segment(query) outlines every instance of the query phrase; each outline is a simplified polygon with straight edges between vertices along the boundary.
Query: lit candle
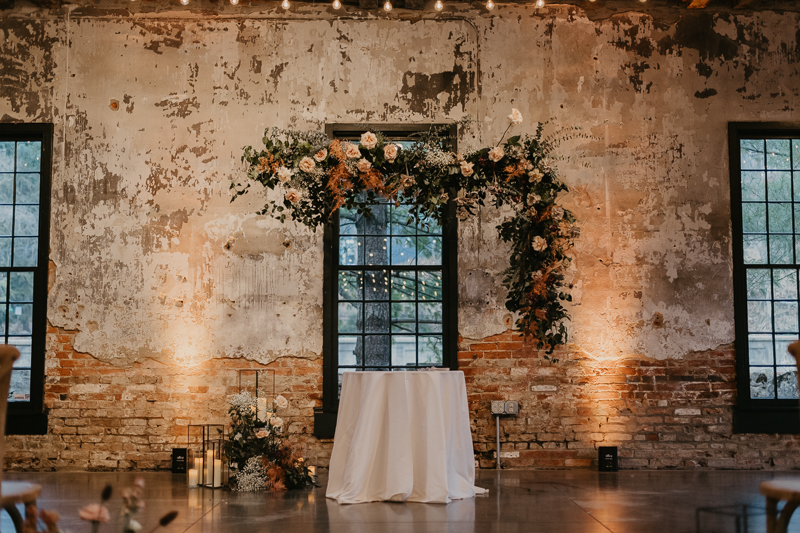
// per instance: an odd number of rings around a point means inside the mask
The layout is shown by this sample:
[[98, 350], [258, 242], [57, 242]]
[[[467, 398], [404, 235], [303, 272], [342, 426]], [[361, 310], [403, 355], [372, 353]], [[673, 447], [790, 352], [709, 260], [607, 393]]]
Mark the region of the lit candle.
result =
[[221, 459], [214, 459], [214, 480], [213, 487], [221, 487], [222, 471], [222, 463]]
[[190, 487], [196, 487], [197, 485], [198, 477], [198, 473], [197, 469], [189, 469], [188, 474], [188, 479], [189, 479], [188, 483]]
[[259, 421], [264, 422], [266, 421], [267, 413], [267, 398], [263, 398], [259, 397], [261, 398], [257, 398], [257, 417]]
[[197, 477], [198, 475], [197, 482], [199, 484], [203, 484], [204, 478], [203, 471], [204, 461], [202, 457], [195, 458], [195, 468], [197, 471]]
[[206, 462], [205, 460], [206, 469], [205, 484], [211, 487], [213, 479], [214, 454], [213, 450], [208, 450], [206, 454]]

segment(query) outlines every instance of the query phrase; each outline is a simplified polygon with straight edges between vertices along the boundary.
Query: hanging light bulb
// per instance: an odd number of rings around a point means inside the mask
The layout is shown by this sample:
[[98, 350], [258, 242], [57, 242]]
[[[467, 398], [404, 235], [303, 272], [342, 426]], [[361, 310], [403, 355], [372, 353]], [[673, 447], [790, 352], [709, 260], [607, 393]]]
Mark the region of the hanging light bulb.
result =
[[283, 0], [281, 4], [282, 8], [285, 9], [289, 9], [290, 5], [289, 0]]
[[495, 6], [494, 2], [491, 0], [487, 0], [486, 5], [486, 9], [488, 10], [492, 10]]
[[332, 5], [333, 9], [337, 10], [340, 9], [342, 4], [341, 4], [340, 0], [333, 0]]
[[443, 7], [444, 7], [442, 1], [440, 0], [436, 0], [434, 7], [436, 11], [442, 11]]
[[392, 5], [390, 1], [388, 0], [384, 3], [383, 9], [387, 12], [391, 12], [392, 10]]

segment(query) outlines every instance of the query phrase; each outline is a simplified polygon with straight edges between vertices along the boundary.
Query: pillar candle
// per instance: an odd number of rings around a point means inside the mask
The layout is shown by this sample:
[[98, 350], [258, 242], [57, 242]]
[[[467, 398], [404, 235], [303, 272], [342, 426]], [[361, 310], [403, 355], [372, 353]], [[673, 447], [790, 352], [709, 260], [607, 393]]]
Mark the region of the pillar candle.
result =
[[222, 475], [222, 461], [219, 459], [214, 459], [214, 480], [213, 487], [219, 487], [223, 484], [221, 483]]
[[195, 468], [197, 471], [197, 484], [204, 484], [204, 475], [203, 471], [204, 461], [202, 457], [195, 458]]
[[211, 487], [213, 479], [212, 474], [214, 463], [214, 454], [213, 450], [208, 450], [206, 454], [206, 458], [205, 463], [206, 469], [205, 484]]
[[309, 475], [314, 476], [316, 476], [316, 467], [314, 466], [308, 466]]
[[257, 417], [260, 422], [265, 422], [267, 418], [267, 398], [257, 398]]
[[189, 469], [188, 474], [188, 483], [190, 487], [196, 487], [197, 485], [198, 477], [198, 473], [197, 469]]

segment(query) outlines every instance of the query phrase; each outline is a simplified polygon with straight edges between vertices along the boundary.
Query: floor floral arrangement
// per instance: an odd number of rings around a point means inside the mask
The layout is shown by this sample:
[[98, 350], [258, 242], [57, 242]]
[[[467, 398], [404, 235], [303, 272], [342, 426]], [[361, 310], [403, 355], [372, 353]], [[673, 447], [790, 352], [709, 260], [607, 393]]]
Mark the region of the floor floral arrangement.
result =
[[230, 397], [229, 413], [231, 420], [231, 428], [224, 446], [225, 454], [230, 462], [231, 475], [229, 481], [232, 490], [243, 491], [274, 490], [278, 491], [298, 489], [314, 483], [305, 458], [297, 454], [282, 438], [284, 422], [277, 414], [277, 408], [288, 408], [288, 401], [282, 395], [278, 395], [266, 410], [260, 411], [257, 406], [257, 399], [248, 392], [244, 391]]
[[506, 307], [517, 315], [516, 327], [549, 354], [569, 339], [564, 322], [570, 317], [561, 302], [571, 301], [564, 279], [571, 260], [568, 253], [579, 233], [574, 215], [558, 203], [559, 195], [568, 191], [567, 185], [560, 180], [554, 162], [554, 149], [566, 138], [588, 136], [571, 129], [554, 136], [544, 137], [541, 123], [532, 135], [517, 135], [503, 141], [508, 129], [523, 122], [521, 113], [514, 108], [508, 117], [509, 125], [497, 145], [459, 154], [447, 149], [448, 141], [437, 128], [426, 132], [409, 148], [405, 149], [379, 132], [364, 132], [358, 143], [329, 139], [323, 132], [307, 132], [274, 128], [265, 130], [262, 148], [245, 147], [242, 160], [248, 165], [246, 179], [232, 182], [233, 199], [247, 193], [254, 182], [278, 192], [280, 196], [269, 195], [261, 212], [285, 222], [288, 218], [314, 229], [323, 224], [341, 207], [369, 216], [371, 207], [383, 199], [410, 206], [411, 216], [420, 222], [433, 220], [442, 225], [448, 224], [448, 212], [453, 204], [460, 219], [468, 218], [487, 202], [498, 208], [511, 207], [511, 214], [497, 228], [500, 240], [511, 244], [510, 265], [503, 273], [502, 283], [508, 292]]

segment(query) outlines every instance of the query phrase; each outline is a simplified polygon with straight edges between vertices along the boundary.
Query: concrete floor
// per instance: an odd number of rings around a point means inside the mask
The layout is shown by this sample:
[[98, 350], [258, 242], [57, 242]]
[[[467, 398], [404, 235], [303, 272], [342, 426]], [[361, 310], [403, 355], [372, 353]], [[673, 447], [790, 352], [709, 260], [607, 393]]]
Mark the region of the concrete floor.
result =
[[[490, 494], [445, 505], [380, 503], [340, 506], [324, 496], [326, 480], [321, 476], [319, 488], [279, 493], [237, 493], [187, 488], [184, 476], [163, 473], [6, 473], [5, 478], [39, 483], [44, 487], [39, 508], [58, 510], [62, 516], [62, 528], [74, 533], [90, 530], [89, 524], [78, 520], [77, 511], [87, 503], [96, 502], [103, 487], [110, 483], [115, 490], [109, 505], [113, 522], [100, 527], [100, 532], [118, 532], [113, 523], [121, 505], [121, 490], [139, 476], [146, 480], [146, 507], [138, 516], [146, 533], [156, 526], [159, 518], [171, 510], [180, 511], [177, 519], [165, 531], [195, 533], [205, 532], [368, 533], [481, 533], [485, 532], [660, 533], [695, 532], [695, 511], [698, 507], [749, 504], [759, 514], [750, 519], [748, 533], [765, 532], [764, 501], [757, 490], [761, 481], [788, 476], [800, 477], [800, 473], [751, 471], [627, 471], [601, 474], [589, 471], [502, 471], [483, 470], [478, 472], [477, 485], [489, 489]], [[702, 532], [735, 532], [733, 518], [719, 515], [703, 514]], [[1, 513], [0, 526], [4, 532], [14, 531], [7, 513]], [[800, 514], [790, 526], [790, 531], [800, 532]]]

